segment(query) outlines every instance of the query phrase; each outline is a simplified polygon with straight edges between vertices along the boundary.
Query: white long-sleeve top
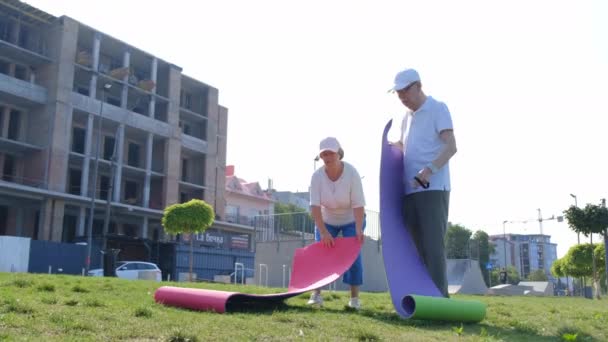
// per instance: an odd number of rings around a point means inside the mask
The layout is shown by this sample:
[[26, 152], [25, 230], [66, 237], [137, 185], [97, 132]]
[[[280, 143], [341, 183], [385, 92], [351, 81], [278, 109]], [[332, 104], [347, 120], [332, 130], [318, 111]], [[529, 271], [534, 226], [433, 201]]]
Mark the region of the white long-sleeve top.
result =
[[356, 169], [350, 163], [342, 162], [344, 166], [342, 174], [338, 180], [332, 181], [327, 175], [325, 171], [325, 167], [321, 167], [313, 173], [311, 181], [310, 196], [310, 206], [320, 206], [324, 222], [333, 225], [344, 225], [355, 221], [353, 208], [364, 207], [365, 201], [361, 179]]

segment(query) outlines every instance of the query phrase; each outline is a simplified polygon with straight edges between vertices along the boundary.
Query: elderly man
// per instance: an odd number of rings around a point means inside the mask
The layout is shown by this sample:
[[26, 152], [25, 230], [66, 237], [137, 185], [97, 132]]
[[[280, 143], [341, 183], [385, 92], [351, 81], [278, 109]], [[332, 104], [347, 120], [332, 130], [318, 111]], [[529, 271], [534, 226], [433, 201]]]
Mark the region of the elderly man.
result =
[[450, 111], [445, 104], [423, 93], [420, 77], [415, 69], [406, 69], [396, 74], [393, 87], [389, 91], [396, 92], [400, 101], [407, 109], [401, 125], [401, 141], [394, 143], [404, 151], [404, 176], [405, 183], [403, 209], [406, 222], [411, 231], [420, 255], [425, 264], [432, 279], [445, 297], [449, 297], [446, 270], [445, 236], [448, 220], [450, 186], [449, 160], [457, 151]]

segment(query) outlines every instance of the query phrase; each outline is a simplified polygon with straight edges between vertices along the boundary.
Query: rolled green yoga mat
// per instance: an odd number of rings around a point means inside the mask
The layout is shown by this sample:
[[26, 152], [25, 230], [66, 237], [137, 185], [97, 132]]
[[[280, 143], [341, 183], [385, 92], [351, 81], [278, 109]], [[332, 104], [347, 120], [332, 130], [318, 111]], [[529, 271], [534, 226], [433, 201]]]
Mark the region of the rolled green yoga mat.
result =
[[464, 322], [478, 322], [484, 319], [486, 312], [486, 305], [482, 302], [466, 300], [452, 299], [440, 297], [436, 297], [413, 295], [408, 295], [403, 298], [402, 305], [405, 311], [408, 315], [410, 319], [415, 319]]

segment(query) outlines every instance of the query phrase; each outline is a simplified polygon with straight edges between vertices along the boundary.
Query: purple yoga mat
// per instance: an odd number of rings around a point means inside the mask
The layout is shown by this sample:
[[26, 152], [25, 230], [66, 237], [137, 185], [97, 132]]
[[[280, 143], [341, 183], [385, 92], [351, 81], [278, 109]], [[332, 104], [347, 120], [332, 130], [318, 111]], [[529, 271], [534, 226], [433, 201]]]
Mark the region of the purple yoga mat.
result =
[[390, 292], [394, 307], [401, 317], [409, 318], [412, 314], [412, 310], [405, 299], [409, 295], [416, 295], [442, 297], [441, 293], [432, 280], [418, 253], [410, 232], [405, 223], [402, 211], [402, 207], [404, 191], [403, 180], [403, 156], [401, 150], [389, 144], [387, 136], [392, 124], [390, 119], [384, 130], [382, 144], [380, 179], [380, 219], [383, 257]]

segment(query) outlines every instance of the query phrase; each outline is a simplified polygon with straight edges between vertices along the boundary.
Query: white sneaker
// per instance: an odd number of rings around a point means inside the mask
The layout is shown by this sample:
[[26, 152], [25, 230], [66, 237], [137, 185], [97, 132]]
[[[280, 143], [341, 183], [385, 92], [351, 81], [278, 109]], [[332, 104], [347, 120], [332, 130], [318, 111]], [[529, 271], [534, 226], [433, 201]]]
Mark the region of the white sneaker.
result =
[[353, 297], [352, 299], [351, 297], [348, 303], [348, 307], [352, 308], [356, 310], [358, 310], [361, 308], [361, 304], [359, 298], [357, 297]]
[[313, 292], [310, 297], [310, 298], [307, 303], [309, 305], [317, 305], [322, 306], [323, 304], [323, 299], [321, 295], [314, 292]]

